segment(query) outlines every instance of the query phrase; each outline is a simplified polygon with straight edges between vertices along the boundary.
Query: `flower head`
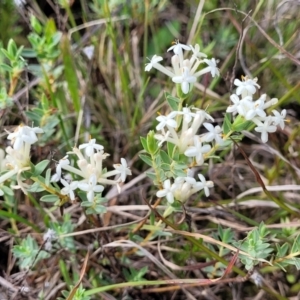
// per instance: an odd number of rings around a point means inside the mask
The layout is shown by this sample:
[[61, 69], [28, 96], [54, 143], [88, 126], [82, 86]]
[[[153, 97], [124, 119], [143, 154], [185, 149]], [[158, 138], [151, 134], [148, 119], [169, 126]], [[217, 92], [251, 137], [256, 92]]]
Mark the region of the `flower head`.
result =
[[94, 139], [89, 139], [91, 140], [87, 143], [81, 144], [79, 147], [79, 149], [85, 149], [85, 153], [88, 157], [92, 156], [95, 152], [93, 151], [100, 151], [104, 149], [104, 147], [102, 145], [96, 144], [96, 140]]
[[272, 125], [272, 118], [273, 117], [269, 116], [264, 120], [264, 122], [254, 120], [255, 123], [258, 123], [258, 125], [259, 126], [255, 127], [255, 131], [260, 132], [261, 134], [261, 139], [263, 143], [266, 143], [268, 140], [268, 133], [270, 133], [275, 132], [277, 128], [276, 127], [275, 125]]
[[172, 79], [172, 81], [176, 83], [180, 83], [181, 84], [181, 88], [183, 93], [186, 94], [189, 92], [190, 88], [190, 83], [195, 83], [196, 81], [196, 77], [190, 74], [189, 68], [185, 67], [183, 67], [183, 71], [181, 76], [174, 76]]
[[113, 165], [115, 169], [120, 175], [121, 182], [125, 182], [127, 175], [132, 175], [131, 170], [128, 168], [126, 160], [123, 158], [121, 158], [121, 164], [115, 164]]
[[89, 179], [88, 183], [84, 182], [80, 182], [78, 183], [78, 187], [80, 190], [88, 192], [87, 193], [87, 198], [89, 202], [92, 202], [94, 198], [94, 193], [101, 193], [104, 189], [105, 188], [101, 185], [97, 185], [97, 179], [95, 174], [93, 174]]
[[163, 60], [164, 59], [160, 56], [154, 55], [151, 60], [150, 63], [146, 64], [145, 71], [150, 71], [154, 65]]
[[66, 180], [62, 179], [60, 181], [64, 186], [65, 187], [61, 189], [61, 194], [65, 195], [69, 195], [70, 198], [73, 202], [75, 199], [75, 195], [74, 190], [77, 189], [78, 185], [78, 181], [73, 181], [69, 184]]
[[171, 204], [174, 202], [174, 194], [173, 194], [176, 188], [176, 186], [172, 186], [171, 183], [172, 182], [168, 179], [164, 181], [163, 185], [163, 189], [158, 191], [156, 194], [156, 196], [160, 198], [165, 197], [166, 197], [167, 201]]
[[18, 150], [25, 146], [25, 142], [26, 144], [31, 145], [35, 143], [38, 139], [36, 135], [38, 133], [43, 133], [42, 129], [37, 127], [33, 128], [27, 126], [19, 125], [13, 133], [9, 133], [8, 137], [6, 138], [12, 141], [13, 149]]
[[242, 77], [243, 81], [238, 80], [240, 79], [236, 79], [235, 78], [234, 83], [237, 87], [236, 94], [238, 95], [242, 95], [242, 99], [243, 98], [248, 95], [252, 95], [255, 94], [256, 90], [256, 88], [260, 88], [260, 87], [257, 83], [257, 78], [251, 79], [247, 77]]

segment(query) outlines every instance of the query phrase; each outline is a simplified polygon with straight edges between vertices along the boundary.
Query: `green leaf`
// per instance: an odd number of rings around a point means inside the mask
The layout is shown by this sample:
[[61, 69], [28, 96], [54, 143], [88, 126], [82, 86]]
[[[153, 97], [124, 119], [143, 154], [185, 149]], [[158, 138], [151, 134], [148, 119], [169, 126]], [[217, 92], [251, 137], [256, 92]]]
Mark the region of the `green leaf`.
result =
[[159, 146], [158, 148], [158, 143], [154, 136], [155, 135], [154, 131], [151, 130], [147, 135], [147, 146], [149, 150], [149, 153], [152, 155], [156, 154], [157, 150], [158, 152]]
[[231, 114], [227, 113], [225, 115], [223, 124], [222, 129], [224, 134], [227, 135], [231, 130], [232, 132], [231, 116]]
[[68, 37], [64, 35], [61, 40], [61, 47], [63, 60], [64, 68], [64, 72], [65, 78], [68, 84], [68, 87], [72, 101], [73, 101], [74, 108], [77, 113], [79, 112], [80, 108], [79, 86], [77, 76], [76, 69], [74, 65], [74, 59], [71, 52], [70, 43]]
[[141, 142], [143, 147], [146, 152], [150, 152], [149, 151], [147, 143], [147, 139], [144, 137], [140, 137]]
[[43, 28], [41, 24], [37, 18], [33, 15], [31, 15], [30, 20], [31, 27], [33, 28], [36, 33], [41, 34], [43, 29]]
[[152, 162], [151, 158], [147, 155], [141, 154], [139, 154], [140, 159], [141, 159], [147, 164], [152, 167]]
[[107, 212], [107, 208], [105, 206], [101, 205], [96, 205], [95, 207], [95, 211], [100, 214], [102, 213], [106, 213]]
[[172, 96], [171, 94], [166, 92], [165, 95], [167, 101], [169, 105], [173, 111], [177, 111], [178, 109], [178, 104], [180, 103], [180, 99], [177, 98]]
[[93, 209], [95, 208], [90, 208], [92, 207], [88, 208], [86, 211], [86, 214], [93, 214], [98, 213]]
[[251, 121], [245, 121], [244, 123], [240, 124], [239, 124], [232, 126], [232, 130], [238, 132], [240, 132], [244, 130], [247, 131], [251, 130], [252, 126], [253, 126], [253, 122]]
[[291, 253], [295, 253], [299, 251], [300, 251], [300, 235], [298, 235], [294, 241], [294, 242], [291, 249]]
[[231, 126], [231, 130], [236, 132], [240, 132], [244, 130], [248, 131], [252, 129], [253, 123], [252, 121], [247, 121], [244, 117], [239, 115], [234, 121], [234, 122]]
[[48, 186], [50, 185], [51, 175], [51, 169], [48, 169], [46, 172], [45, 181], [45, 185]]
[[25, 58], [35, 58], [37, 55], [36, 51], [30, 48], [24, 48], [23, 50], [22, 48], [22, 52], [21, 55]]
[[33, 193], [37, 193], [41, 192], [45, 190], [44, 187], [41, 186], [38, 182], [34, 182], [33, 185], [31, 185], [28, 189], [28, 191]]
[[85, 201], [81, 203], [81, 206], [84, 207], [89, 207], [93, 206], [93, 203], [88, 201]]
[[1, 69], [10, 73], [10, 71], [11, 73], [13, 69], [11, 69], [13, 68], [8, 65], [3, 63], [1, 63], [0, 66]]
[[55, 195], [45, 195], [41, 197], [40, 200], [40, 201], [45, 202], [53, 203], [59, 200], [59, 197]]
[[165, 151], [161, 150], [160, 151], [159, 153], [162, 161], [163, 162], [166, 164], [169, 164], [170, 165], [172, 161], [171, 160], [169, 156]]
[[50, 161], [48, 160], [44, 160], [42, 161], [35, 166], [35, 168], [33, 176], [37, 176], [41, 174], [46, 168], [48, 165]]
[[153, 181], [156, 180], [156, 174], [155, 173], [147, 172], [146, 173], [146, 174], [149, 178], [153, 180]]
[[167, 148], [168, 156], [173, 159], [174, 159], [173, 154], [174, 156], [174, 151], [175, 145], [173, 143], [167, 142]]
[[1, 187], [1, 188], [5, 195], [10, 196], [14, 196], [14, 193], [12, 189], [4, 185], [2, 186]]

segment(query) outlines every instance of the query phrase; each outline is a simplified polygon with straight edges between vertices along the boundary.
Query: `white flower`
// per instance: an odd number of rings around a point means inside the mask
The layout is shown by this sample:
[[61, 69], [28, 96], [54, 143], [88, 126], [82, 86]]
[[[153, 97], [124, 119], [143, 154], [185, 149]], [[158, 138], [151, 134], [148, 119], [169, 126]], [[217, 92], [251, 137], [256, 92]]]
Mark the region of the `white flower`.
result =
[[61, 189], [61, 194], [65, 195], [69, 195], [70, 198], [73, 202], [75, 199], [75, 197], [74, 190], [77, 189], [78, 185], [78, 181], [74, 181], [69, 184], [66, 180], [62, 179], [60, 181], [64, 186], [65, 187]]
[[160, 56], [154, 55], [151, 60], [150, 63], [146, 64], [145, 71], [150, 71], [154, 65], [163, 60], [164, 59]]
[[155, 55], [154, 55], [151, 60], [150, 63], [146, 64], [145, 71], [149, 71], [153, 68], [157, 69], [158, 70], [163, 73], [172, 78], [172, 77], [176, 75], [168, 69], [163, 66], [159, 63], [163, 58], [159, 56]]
[[220, 75], [219, 70], [217, 67], [217, 63], [215, 59], [216, 58], [211, 58], [213, 59], [208, 60], [210, 59], [204, 59], [204, 62], [206, 62], [209, 68], [209, 70], [211, 73], [212, 77], [218, 76]]
[[254, 109], [254, 104], [251, 96], [247, 96], [240, 100], [238, 107], [237, 105], [237, 111], [239, 114], [240, 115], [245, 117], [249, 111]]
[[196, 180], [193, 178], [188, 176], [186, 177], [177, 177], [175, 180], [173, 186], [172, 184], [172, 188], [174, 188], [174, 197], [178, 200], [182, 202], [185, 202], [193, 193], [193, 187], [196, 183]]
[[252, 120], [255, 116], [259, 116], [259, 117], [263, 118], [267, 115], [266, 114], [264, 110], [264, 99], [261, 98], [254, 102], [254, 103], [251, 109], [246, 113], [245, 118], [247, 120]]
[[168, 179], [164, 181], [163, 185], [164, 189], [157, 192], [156, 195], [157, 197], [162, 198], [162, 197], [166, 197], [167, 200], [171, 205], [174, 201], [174, 195], [173, 193], [175, 189], [175, 186], [171, 186], [171, 183], [169, 179]]
[[272, 120], [275, 126], [279, 125], [282, 130], [283, 130], [285, 125], [284, 123], [286, 115], [286, 110], [284, 110], [286, 109], [282, 110], [281, 114], [277, 111], [276, 110], [272, 110], [272, 111], [274, 115], [272, 118]]
[[191, 112], [190, 108], [188, 107], [183, 107], [183, 111], [178, 113], [183, 115], [184, 122], [185, 121], [187, 124], [190, 123], [194, 116], [195, 118], [196, 114]]
[[232, 94], [230, 97], [230, 99], [233, 103], [233, 105], [231, 105], [227, 108], [226, 112], [232, 113], [236, 113], [240, 104], [240, 100], [238, 96], [236, 94]]
[[[278, 102], [278, 99], [277, 98], [273, 98], [269, 100], [270, 101], [265, 102], [264, 107], [264, 109], [266, 109], [274, 105]], [[264, 98], [264, 102], [266, 98], [266, 94], [264, 94], [259, 98]]]
[[183, 153], [188, 157], [195, 157], [196, 159], [197, 165], [202, 165], [204, 161], [203, 154], [209, 152], [211, 148], [211, 146], [210, 145], [206, 145], [202, 146], [202, 144], [198, 136], [195, 136], [194, 139], [194, 146], [192, 146], [188, 147], [186, 151]]
[[161, 130], [166, 126], [168, 126], [172, 128], [176, 128], [177, 126], [177, 122], [173, 119], [176, 117], [177, 113], [178, 112], [174, 111], [172, 112], [166, 116], [161, 115], [156, 118], [157, 121], [159, 121], [159, 123], [156, 127], [157, 130]]
[[197, 59], [202, 57], [206, 58], [207, 56], [207, 55], [201, 52], [200, 51], [200, 47], [197, 43], [194, 48], [191, 44], [190, 46], [190, 50], [191, 49], [193, 53], [193, 57]]
[[80, 145], [79, 147], [80, 151], [81, 149], [85, 149], [85, 154], [89, 157], [93, 155], [94, 154], [94, 150], [99, 151], [103, 150], [105, 148], [102, 145], [96, 144], [96, 139], [90, 139], [89, 143], [85, 143]]
[[220, 135], [222, 132], [222, 130], [220, 126], [218, 125], [214, 127], [212, 124], [208, 123], [203, 123], [203, 125], [208, 131], [209, 132], [203, 135], [203, 140], [207, 142], [211, 142], [211, 141], [215, 140], [216, 144], [221, 144], [223, 143], [223, 139], [220, 136]]
[[97, 185], [97, 179], [95, 174], [92, 174], [90, 178], [88, 183], [80, 182], [78, 184], [78, 188], [83, 191], [86, 191], [87, 193], [87, 198], [89, 202], [93, 202], [95, 192], [98, 193], [102, 192], [104, 189], [105, 188], [101, 185]]
[[271, 125], [272, 119], [271, 115], [270, 117], [269, 115], [265, 120], [263, 124], [260, 120], [254, 119], [252, 120], [259, 126], [255, 127], [255, 131], [260, 132], [261, 134], [261, 139], [263, 143], [266, 143], [268, 140], [268, 133], [270, 133], [275, 132], [277, 128], [276, 127], [275, 125]]
[[187, 51], [191, 50], [190, 46], [189, 46], [179, 43], [179, 41], [177, 41], [175, 42], [177, 43], [172, 46], [167, 50], [168, 52], [172, 50], [173, 50], [174, 54], [181, 55], [182, 55], [183, 49]]
[[70, 164], [70, 161], [68, 159], [68, 155], [65, 156], [65, 157], [59, 160], [59, 162], [56, 167], [56, 172], [51, 178], [51, 182], [57, 182], [61, 179], [61, 175], [62, 167]]
[[260, 87], [257, 83], [257, 78], [252, 79], [246, 78], [248, 77], [243, 77], [243, 81], [238, 80], [240, 79], [236, 79], [235, 78], [234, 83], [237, 87], [236, 94], [238, 95], [242, 95], [242, 99], [243, 98], [248, 95], [252, 95], [255, 94], [256, 90], [256, 87], [260, 88]]
[[200, 178], [201, 183], [198, 183], [202, 190], [203, 189], [204, 189], [205, 195], [208, 197], [210, 195], [209, 188], [212, 188], [214, 185], [212, 181], [206, 181], [205, 177], [201, 174], [198, 174], [199, 180]]
[[122, 182], [125, 182], [127, 175], [132, 175], [131, 170], [128, 168], [126, 160], [123, 158], [121, 158], [121, 164], [115, 164], [113, 165], [116, 170], [117, 170], [120, 175], [120, 178]]
[[189, 84], [191, 83], [195, 83], [196, 81], [196, 77], [190, 74], [189, 69], [190, 68], [184, 67], [183, 66], [183, 71], [181, 76], [174, 76], [172, 79], [173, 82], [177, 83], [181, 83], [181, 88], [183, 93], [186, 94], [189, 92], [190, 86]]
[[13, 149], [18, 150], [25, 146], [24, 143], [31, 145], [35, 143], [38, 139], [36, 135], [36, 133], [43, 133], [42, 129], [37, 127], [33, 128], [27, 126], [19, 125], [13, 133], [9, 133], [8, 137], [6, 138], [12, 141]]

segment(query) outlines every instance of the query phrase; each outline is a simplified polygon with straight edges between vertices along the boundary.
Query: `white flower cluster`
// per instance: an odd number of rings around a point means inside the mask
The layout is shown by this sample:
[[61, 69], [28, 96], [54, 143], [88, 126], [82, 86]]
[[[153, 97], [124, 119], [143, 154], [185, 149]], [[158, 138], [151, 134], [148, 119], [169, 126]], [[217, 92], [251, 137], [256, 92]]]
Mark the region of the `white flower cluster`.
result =
[[[23, 125], [19, 125], [13, 133], [8, 132], [7, 140], [11, 140], [11, 146], [6, 147], [6, 155], [3, 159], [5, 162], [5, 169], [10, 170], [1, 176], [0, 177], [0, 184], [7, 180], [12, 178], [17, 174], [17, 181], [18, 185], [11, 187], [17, 189], [21, 189], [26, 194], [26, 190], [29, 186], [22, 181], [21, 173], [26, 170], [30, 170], [30, 153], [31, 145], [35, 143], [38, 139], [36, 134], [43, 133], [43, 130], [37, 127], [33, 128]], [[0, 195], [3, 195], [3, 192], [0, 188]]]
[[[158, 116], [157, 119], [159, 122], [156, 128], [161, 133], [155, 134], [155, 138], [160, 141], [160, 145], [166, 141], [175, 145], [180, 153], [192, 158], [194, 162], [193, 165], [201, 166], [204, 164], [205, 156], [212, 148], [209, 143], [213, 141], [219, 145], [223, 145], [221, 126], [214, 126], [209, 123], [203, 121], [208, 120], [215, 120], [203, 110], [196, 110], [193, 113], [187, 106], [181, 111], [174, 111], [165, 116]], [[175, 199], [184, 202], [193, 194], [203, 189], [204, 189], [206, 196], [209, 196], [209, 188], [213, 187], [213, 182], [211, 181], [206, 182], [205, 177], [201, 174], [199, 174], [200, 183], [190, 176], [176, 178], [172, 185], [169, 179], [164, 182], [164, 189], [157, 192], [158, 197], [166, 197], [169, 203], [173, 203]], [[197, 133], [202, 124], [206, 128], [207, 132], [199, 135]], [[182, 123], [181, 130], [177, 131], [180, 126], [179, 120], [182, 119]], [[182, 116], [182, 118], [176, 118], [178, 117]]]
[[[200, 52], [200, 48], [198, 44], [195, 45], [195, 47], [182, 44], [177, 41], [176, 44], [169, 48], [168, 51], [173, 50], [174, 54], [172, 57], [172, 65], [173, 69], [167, 68], [161, 65], [160, 62], [164, 59], [160, 56], [154, 55], [149, 63], [145, 66], [145, 71], [149, 71], [154, 68], [171, 77], [173, 82], [176, 83], [181, 84], [181, 89], [184, 94], [187, 94], [191, 90], [192, 84], [196, 82], [197, 78], [202, 75], [210, 72], [213, 77], [219, 76], [219, 71], [216, 64], [216, 60], [214, 58], [210, 59], [206, 59], [206, 54]], [[192, 51], [192, 55], [190, 59], [184, 59], [183, 54], [183, 50], [188, 51]], [[205, 63], [207, 66], [201, 70], [197, 71], [200, 64]]]
[[[69, 195], [71, 200], [75, 200], [75, 195], [74, 191], [78, 189], [87, 193], [87, 197], [88, 201], [93, 202], [96, 193], [101, 193], [104, 189], [104, 185], [108, 184], [111, 185], [116, 185], [120, 193], [120, 189], [119, 182], [125, 182], [127, 175], [131, 175], [131, 172], [127, 165], [125, 158], [121, 158], [121, 164], [114, 164], [113, 166], [115, 170], [107, 172], [103, 169], [103, 161], [109, 154], [105, 153], [103, 145], [96, 144], [95, 139], [91, 139], [88, 143], [82, 144], [78, 147], [74, 147], [72, 152], [66, 154], [74, 154], [78, 157], [77, 164], [78, 168], [71, 166], [67, 155], [59, 161], [56, 167], [56, 173], [52, 176], [51, 181], [56, 182], [60, 181], [64, 186], [60, 192], [64, 195]], [[82, 178], [81, 180], [72, 181], [62, 178], [62, 169]], [[118, 175], [120, 175], [118, 179], [114, 180], [106, 178]], [[80, 150], [85, 149], [85, 156]], [[67, 176], [66, 178], [71, 176]]]
[[268, 140], [268, 134], [276, 131], [278, 125], [283, 130], [285, 125], [284, 123], [286, 115], [286, 110], [282, 110], [281, 114], [277, 110], [272, 110], [273, 116], [266, 114], [265, 110], [278, 102], [278, 99], [274, 98], [267, 101], [267, 95], [265, 94], [262, 95], [256, 100], [253, 99], [253, 95], [256, 93], [256, 89], [261, 87], [257, 83], [257, 78], [251, 79], [243, 76], [243, 80], [235, 79], [234, 84], [237, 86], [236, 93], [231, 95], [230, 98], [233, 104], [228, 107], [226, 111], [235, 115], [237, 114], [243, 117], [246, 121], [251, 121], [256, 124], [255, 131], [260, 132], [261, 136], [262, 142], [266, 143]]
[[172, 185], [170, 179], [165, 180], [163, 184], [163, 189], [158, 191], [156, 194], [156, 196], [161, 198], [165, 196], [167, 200], [171, 205], [175, 199], [183, 203], [192, 195], [196, 193], [201, 190], [204, 190], [206, 196], [209, 196], [209, 188], [213, 187], [213, 181], [206, 181], [205, 177], [201, 174], [198, 174], [200, 181], [196, 181], [193, 177], [189, 176], [185, 177], [177, 177]]

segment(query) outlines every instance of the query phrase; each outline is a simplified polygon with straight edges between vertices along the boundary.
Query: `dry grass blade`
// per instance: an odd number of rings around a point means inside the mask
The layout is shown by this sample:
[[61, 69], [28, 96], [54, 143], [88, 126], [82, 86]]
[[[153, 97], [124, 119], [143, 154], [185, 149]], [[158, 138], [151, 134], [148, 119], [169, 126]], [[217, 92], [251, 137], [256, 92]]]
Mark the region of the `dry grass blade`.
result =
[[88, 261], [89, 257], [89, 252], [87, 252], [82, 268], [81, 267], [80, 277], [78, 281], [75, 286], [71, 289], [70, 293], [66, 299], [67, 300], [72, 300], [76, 293], [76, 292], [80, 285], [82, 281], [85, 274]]

